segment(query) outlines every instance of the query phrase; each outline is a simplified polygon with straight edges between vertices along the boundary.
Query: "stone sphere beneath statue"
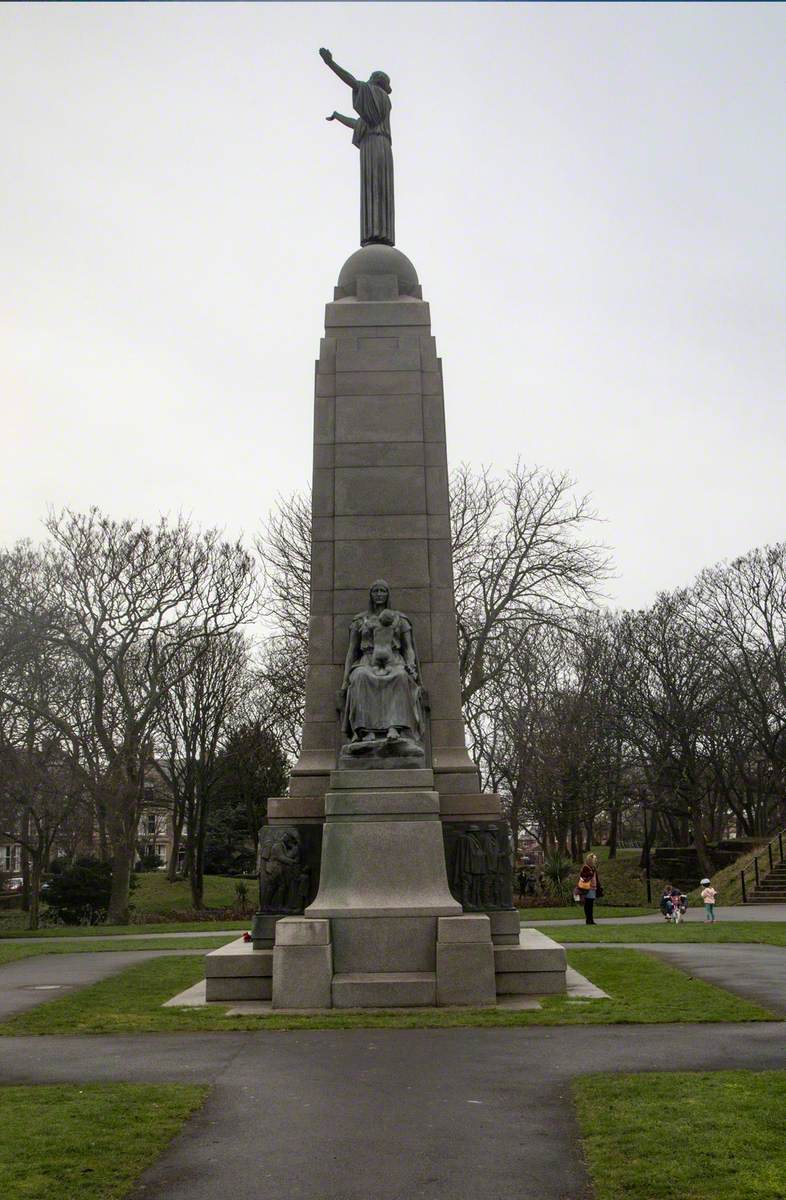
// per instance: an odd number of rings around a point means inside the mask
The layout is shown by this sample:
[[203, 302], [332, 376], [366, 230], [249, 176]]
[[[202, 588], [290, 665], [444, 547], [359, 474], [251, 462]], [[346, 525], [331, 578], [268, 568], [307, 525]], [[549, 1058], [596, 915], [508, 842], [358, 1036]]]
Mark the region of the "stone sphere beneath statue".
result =
[[350, 256], [341, 269], [336, 290], [343, 297], [358, 296], [358, 280], [381, 279], [396, 277], [399, 295], [420, 297], [420, 286], [416, 270], [410, 260], [399, 250], [394, 247], [382, 244], [369, 244], [356, 251]]

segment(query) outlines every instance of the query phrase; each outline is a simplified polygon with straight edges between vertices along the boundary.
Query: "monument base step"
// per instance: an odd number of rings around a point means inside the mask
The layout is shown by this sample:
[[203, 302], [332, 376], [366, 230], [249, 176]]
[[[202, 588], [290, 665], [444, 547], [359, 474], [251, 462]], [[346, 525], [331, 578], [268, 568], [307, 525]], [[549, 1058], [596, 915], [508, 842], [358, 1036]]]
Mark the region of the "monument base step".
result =
[[432, 972], [375, 972], [335, 974], [332, 981], [332, 1001], [334, 1008], [365, 1008], [420, 1007], [436, 1005], [436, 974]]
[[269, 1000], [272, 995], [273, 949], [255, 949], [251, 943], [239, 938], [205, 955], [206, 997], [207, 1001]]
[[564, 971], [549, 971], [543, 972], [528, 971], [524, 972], [507, 972], [495, 974], [496, 993], [498, 997], [517, 994], [534, 995], [542, 995], [563, 993], [567, 990], [566, 985], [566, 976]]
[[206, 988], [205, 999], [210, 1002], [215, 1001], [225, 1001], [248, 1000], [260, 1001], [272, 999], [272, 978], [260, 976], [227, 976], [225, 977], [209, 977], [205, 979]]
[[518, 945], [494, 945], [494, 958], [495, 982], [497, 995], [541, 995], [565, 992], [567, 962], [565, 949], [546, 935], [534, 929], [524, 928], [520, 933]]

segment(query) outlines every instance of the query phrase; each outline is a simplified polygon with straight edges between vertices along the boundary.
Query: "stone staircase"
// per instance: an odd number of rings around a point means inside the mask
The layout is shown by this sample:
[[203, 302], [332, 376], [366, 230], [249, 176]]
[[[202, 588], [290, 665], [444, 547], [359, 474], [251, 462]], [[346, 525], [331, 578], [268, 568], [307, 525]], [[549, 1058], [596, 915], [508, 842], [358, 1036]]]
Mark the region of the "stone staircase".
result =
[[773, 903], [786, 903], [786, 861], [775, 864], [772, 871], [768, 871], [766, 875], [762, 874], [760, 869], [760, 881], [747, 896], [748, 903], [756, 904]]

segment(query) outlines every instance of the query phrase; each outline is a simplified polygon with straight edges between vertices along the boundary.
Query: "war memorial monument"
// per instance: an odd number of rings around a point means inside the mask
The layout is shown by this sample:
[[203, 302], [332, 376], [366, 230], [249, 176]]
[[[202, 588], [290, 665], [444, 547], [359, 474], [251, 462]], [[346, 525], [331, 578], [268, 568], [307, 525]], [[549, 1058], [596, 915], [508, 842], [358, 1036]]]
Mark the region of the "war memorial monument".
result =
[[259, 844], [260, 904], [249, 943], [234, 942], [206, 956], [207, 1001], [270, 1000], [274, 1009], [374, 1008], [445, 1005], [494, 1005], [498, 998], [551, 993], [565, 990], [565, 952], [535, 930], [522, 933], [512, 899], [513, 848], [497, 795], [482, 793], [477, 768], [468, 754], [462, 717], [448, 494], [448, 473], [441, 365], [416, 269], [395, 244], [390, 78], [382, 70], [359, 82], [322, 49], [321, 59], [351, 90], [353, 118], [336, 112], [327, 118], [349, 128], [360, 158], [360, 247], [344, 262], [326, 317], [315, 374], [310, 634], [304, 725], [300, 758], [292, 770], [288, 796], [271, 800]]

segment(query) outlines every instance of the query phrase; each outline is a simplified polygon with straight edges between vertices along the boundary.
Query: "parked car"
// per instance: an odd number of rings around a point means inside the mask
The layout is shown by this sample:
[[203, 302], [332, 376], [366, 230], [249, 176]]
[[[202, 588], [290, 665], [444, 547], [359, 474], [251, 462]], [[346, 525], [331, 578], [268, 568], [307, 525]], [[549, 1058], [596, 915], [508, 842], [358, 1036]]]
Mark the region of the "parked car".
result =
[[23, 876], [19, 875], [20, 876], [12, 876], [6, 879], [3, 885], [3, 891], [8, 894], [14, 894], [22, 892], [24, 884]]

